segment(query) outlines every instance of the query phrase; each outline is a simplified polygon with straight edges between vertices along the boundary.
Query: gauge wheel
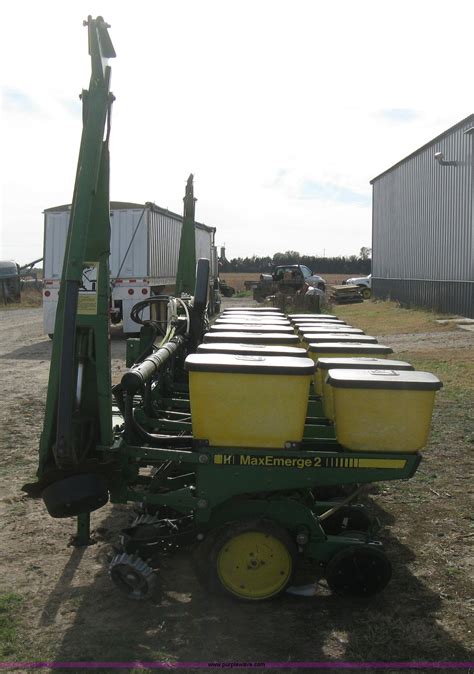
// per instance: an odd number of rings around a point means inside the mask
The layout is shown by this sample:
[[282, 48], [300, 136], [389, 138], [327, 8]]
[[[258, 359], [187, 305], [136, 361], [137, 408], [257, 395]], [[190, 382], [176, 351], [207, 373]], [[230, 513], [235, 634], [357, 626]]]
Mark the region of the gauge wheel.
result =
[[297, 555], [296, 545], [286, 530], [270, 520], [260, 520], [230, 523], [218, 533], [209, 555], [211, 583], [215, 588], [242, 600], [251, 601], [259, 601], [272, 598], [283, 592], [290, 582], [295, 571]]
[[100, 508], [108, 502], [109, 496], [107, 479], [101, 475], [90, 473], [85, 473], [71, 476], [52, 483], [43, 490], [41, 495], [50, 516], [54, 518], [65, 518], [91, 512]]
[[372, 295], [372, 292], [370, 288], [365, 287], [361, 289], [361, 292], [363, 299], [370, 299]]
[[373, 545], [357, 545], [344, 547], [329, 560], [326, 569], [326, 580], [332, 592], [339, 595], [362, 598], [372, 596], [383, 590], [391, 579], [392, 571], [390, 562], [383, 551]]

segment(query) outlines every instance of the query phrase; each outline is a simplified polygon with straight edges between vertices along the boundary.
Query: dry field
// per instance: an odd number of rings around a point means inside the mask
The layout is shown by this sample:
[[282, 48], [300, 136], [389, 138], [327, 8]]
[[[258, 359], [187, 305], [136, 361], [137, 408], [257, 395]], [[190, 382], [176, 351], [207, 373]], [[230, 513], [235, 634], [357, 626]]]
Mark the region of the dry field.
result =
[[21, 291], [21, 302], [19, 303], [0, 304], [0, 311], [12, 311], [20, 309], [39, 307], [42, 305], [42, 291], [34, 288], [28, 288]]
[[[433, 324], [434, 314], [404, 310], [388, 303], [366, 302], [354, 306], [336, 307], [336, 313], [395, 347], [396, 356], [439, 374], [446, 384], [438, 396], [430, 442], [416, 476], [407, 482], [375, 484], [364, 497], [383, 525], [381, 536], [394, 567], [393, 580], [383, 593], [367, 602], [354, 602], [330, 595], [323, 581], [318, 583], [316, 597], [283, 596], [268, 604], [246, 604], [208, 595], [196, 580], [186, 551], [163, 560], [160, 591], [153, 601], [135, 604], [123, 598], [110, 583], [105, 567], [120, 528], [129, 520], [129, 507], [108, 505], [92, 517], [96, 545], [80, 549], [67, 547], [74, 523], [50, 519], [40, 501], [27, 499], [19, 488], [34, 477], [38, 440], [42, 422], [51, 344], [41, 333], [41, 309], [22, 309], [0, 313], [0, 351], [3, 397], [1, 406], [0, 471], [0, 551], [0, 632], [2, 661], [132, 661], [288, 661], [288, 672], [300, 672], [290, 664], [303, 661], [467, 661], [472, 658], [473, 633], [472, 612], [472, 507], [468, 501], [472, 487], [474, 334]], [[123, 372], [124, 340], [115, 332], [111, 341], [114, 373]], [[315, 580], [312, 568], [301, 568], [299, 582]], [[253, 303], [246, 298], [227, 300], [230, 305]]]

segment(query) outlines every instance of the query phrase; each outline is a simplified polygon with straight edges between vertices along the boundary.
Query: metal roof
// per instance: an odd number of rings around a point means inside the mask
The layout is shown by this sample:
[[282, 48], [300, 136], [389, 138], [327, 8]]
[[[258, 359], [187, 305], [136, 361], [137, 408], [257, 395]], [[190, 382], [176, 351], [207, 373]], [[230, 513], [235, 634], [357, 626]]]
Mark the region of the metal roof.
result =
[[[170, 211], [167, 209], [162, 208], [151, 202], [146, 202], [145, 204], [141, 204], [133, 202], [111, 201], [110, 204], [110, 210], [119, 210], [142, 209], [149, 208], [154, 212], [173, 218], [181, 222], [183, 221], [183, 216]], [[44, 213], [64, 212], [71, 209], [71, 204], [64, 204], [62, 205], [48, 208], [44, 210]], [[215, 232], [216, 228], [198, 222], [194, 222], [197, 226], [211, 232]]]
[[370, 180], [370, 184], [372, 184], [377, 180], [419, 154], [432, 145], [435, 144], [469, 122], [474, 125], [474, 114], [470, 114], [470, 115], [425, 144], [389, 168]]

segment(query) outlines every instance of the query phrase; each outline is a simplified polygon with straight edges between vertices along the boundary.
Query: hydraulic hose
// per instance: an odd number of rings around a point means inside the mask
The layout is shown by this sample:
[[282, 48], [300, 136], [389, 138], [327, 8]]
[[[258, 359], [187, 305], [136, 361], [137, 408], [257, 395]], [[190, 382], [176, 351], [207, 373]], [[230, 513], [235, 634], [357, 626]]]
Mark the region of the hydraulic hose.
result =
[[121, 382], [123, 389], [128, 393], [132, 395], [136, 394], [153, 375], [160, 370], [169, 357], [178, 351], [185, 341], [184, 337], [180, 336], [176, 336], [170, 341], [163, 345], [137, 365], [123, 375]]

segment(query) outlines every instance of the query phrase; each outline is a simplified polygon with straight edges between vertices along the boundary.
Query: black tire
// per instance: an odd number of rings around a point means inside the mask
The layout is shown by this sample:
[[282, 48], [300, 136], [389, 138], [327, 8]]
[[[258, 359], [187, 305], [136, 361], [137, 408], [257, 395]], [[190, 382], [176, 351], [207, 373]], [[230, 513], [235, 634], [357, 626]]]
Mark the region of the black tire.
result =
[[374, 545], [349, 545], [344, 547], [329, 560], [326, 569], [326, 579], [329, 587], [335, 594], [345, 596], [363, 598], [372, 596], [383, 590], [391, 579], [392, 571], [390, 562], [383, 551]]
[[[297, 560], [297, 547], [287, 530], [270, 520], [251, 520], [253, 521], [231, 522], [216, 532], [213, 543], [208, 555], [208, 574], [210, 588], [244, 601], [261, 601], [274, 598], [283, 592], [291, 582], [296, 568]], [[227, 551], [229, 557], [224, 564], [233, 565], [239, 570], [239, 557], [233, 557], [229, 545], [233, 541], [242, 535], [256, 533], [264, 542], [267, 538], [267, 546], [260, 546], [260, 553], [249, 552], [247, 569], [242, 570], [243, 575], [258, 585], [259, 581], [259, 570], [264, 564], [271, 565], [272, 581], [268, 584], [268, 574], [261, 581], [267, 584], [256, 590], [251, 589], [249, 585], [245, 586], [245, 582], [239, 586], [242, 590], [232, 586], [232, 582], [227, 582], [225, 576], [220, 572], [222, 568], [221, 562]], [[272, 560], [272, 549], [277, 560]], [[278, 558], [278, 553], [282, 554], [282, 559]]]
[[94, 511], [100, 508], [108, 502], [109, 495], [107, 479], [101, 475], [88, 473], [72, 476], [55, 482], [44, 489], [41, 495], [50, 516], [54, 518], [64, 518]]
[[54, 338], [54, 333], [48, 333], [48, 336], [50, 340], [53, 340]]
[[372, 292], [370, 288], [365, 287], [361, 287], [361, 294], [364, 300], [365, 299], [370, 299], [372, 295]]

